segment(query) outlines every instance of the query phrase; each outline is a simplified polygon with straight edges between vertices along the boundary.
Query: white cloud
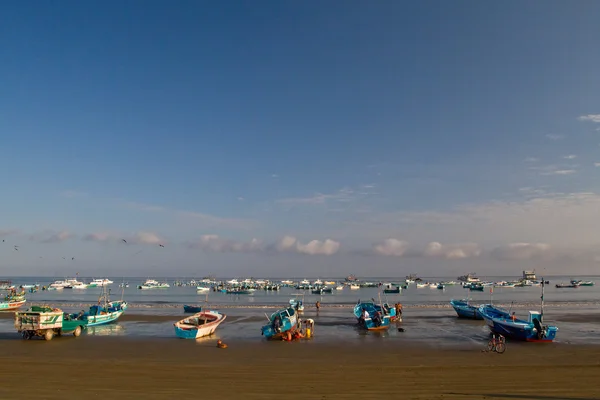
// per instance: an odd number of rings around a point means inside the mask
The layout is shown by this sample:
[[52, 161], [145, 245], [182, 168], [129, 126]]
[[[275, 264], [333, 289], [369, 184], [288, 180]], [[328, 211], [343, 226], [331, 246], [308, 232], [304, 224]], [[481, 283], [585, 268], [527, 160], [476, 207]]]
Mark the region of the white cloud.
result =
[[546, 137], [547, 138], [554, 141], [560, 140], [565, 138], [565, 136], [564, 135], [556, 134], [547, 134]]
[[342, 188], [336, 192], [328, 194], [318, 193], [308, 197], [304, 197], [286, 198], [277, 200], [276, 203], [284, 205], [319, 205], [324, 204], [330, 202], [349, 202], [353, 200], [354, 194], [354, 190], [347, 188]]
[[476, 257], [481, 254], [481, 250], [478, 244], [474, 243], [470, 243], [443, 245], [438, 242], [430, 242], [426, 247], [424, 254], [426, 256], [442, 257], [448, 259], [462, 259]]
[[286, 236], [279, 241], [280, 242], [276, 245], [276, 249], [281, 252], [293, 252], [311, 255], [332, 255], [337, 253], [340, 248], [340, 243], [330, 239], [326, 239], [325, 241], [313, 240], [305, 244], [302, 243], [292, 236]]
[[408, 242], [401, 240], [393, 238], [388, 238], [381, 243], [374, 245], [373, 249], [376, 254], [388, 256], [403, 256], [406, 252], [409, 246]]
[[449, 259], [465, 259], [479, 256], [482, 252], [480, 246], [475, 243], [468, 243], [444, 245], [438, 242], [431, 242], [427, 244], [423, 250], [413, 250], [407, 241], [391, 238], [389, 238], [373, 246], [373, 252], [378, 255], [402, 257], [435, 257]]
[[600, 123], [600, 114], [587, 114], [589, 115], [584, 115], [577, 118], [581, 121], [590, 121], [596, 123]]
[[552, 246], [545, 243], [512, 243], [505, 246], [496, 248], [491, 253], [492, 257], [502, 260], [525, 260], [549, 258], [551, 255]]
[[248, 242], [239, 242], [219, 237], [218, 235], [208, 234], [200, 237], [198, 241], [189, 244], [189, 247], [208, 251], [224, 253], [227, 252], [251, 252], [263, 250], [263, 245], [261, 241], [255, 238], [254, 238]]
[[241, 196], [240, 196], [236, 199], [241, 202], [245, 201], [245, 198]]
[[271, 178], [275, 179], [279, 178], [279, 175], [277, 174], [271, 174]]
[[600, 167], [600, 162], [595, 162], [594, 165], [596, 167]]
[[104, 242], [123, 243], [124, 239], [126, 244], [138, 244], [157, 245], [166, 243], [166, 241], [157, 234], [153, 232], [141, 231], [131, 234], [123, 234], [103, 232], [90, 233], [83, 236], [83, 241]]
[[575, 174], [577, 171], [574, 169], [564, 169], [560, 170], [556, 170], [548, 173], [550, 175], [568, 175]]
[[577, 155], [571, 154], [570, 155], [566, 155], [561, 158], [567, 159], [571, 159], [569, 160], [577, 158]]
[[539, 159], [534, 157], [526, 157], [524, 160], [524, 162], [529, 163], [534, 163], [539, 161]]
[[44, 243], [58, 243], [63, 242], [75, 236], [67, 231], [52, 231], [48, 230], [43, 232], [36, 233], [30, 236], [30, 240], [39, 242]]
[[18, 230], [12, 229], [3, 229], [5, 230], [0, 229], [0, 237], [11, 236], [9, 235], [17, 234], [18, 232]]

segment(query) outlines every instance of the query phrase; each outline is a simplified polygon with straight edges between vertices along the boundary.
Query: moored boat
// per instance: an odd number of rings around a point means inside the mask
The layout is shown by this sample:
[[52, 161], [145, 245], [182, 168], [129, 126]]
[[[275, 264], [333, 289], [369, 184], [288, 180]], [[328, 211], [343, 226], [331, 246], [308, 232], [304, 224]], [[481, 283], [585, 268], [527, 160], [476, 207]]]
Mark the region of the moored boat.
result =
[[186, 313], [198, 313], [202, 311], [202, 307], [201, 306], [197, 306], [185, 305], [183, 306], [185, 314]]
[[560, 283], [555, 285], [556, 288], [579, 288], [580, 285], [578, 283], [574, 284], [573, 283], [569, 284], [564, 283]]
[[269, 323], [261, 327], [261, 334], [268, 339], [280, 339], [289, 332], [293, 333], [298, 327], [298, 314], [293, 306], [287, 308], [278, 310], [269, 317]]
[[174, 323], [175, 333], [179, 338], [188, 339], [195, 339], [207, 336], [212, 335], [220, 324], [226, 319], [226, 315], [216, 311], [206, 311], [202, 312], [199, 312], [191, 316]]
[[456, 312], [459, 318], [472, 319], [477, 320], [481, 320], [484, 318], [479, 311], [478, 307], [471, 305], [468, 300], [457, 300], [451, 299], [450, 303]]
[[596, 284], [592, 281], [575, 280], [571, 280], [571, 284], [581, 286], [593, 286]]

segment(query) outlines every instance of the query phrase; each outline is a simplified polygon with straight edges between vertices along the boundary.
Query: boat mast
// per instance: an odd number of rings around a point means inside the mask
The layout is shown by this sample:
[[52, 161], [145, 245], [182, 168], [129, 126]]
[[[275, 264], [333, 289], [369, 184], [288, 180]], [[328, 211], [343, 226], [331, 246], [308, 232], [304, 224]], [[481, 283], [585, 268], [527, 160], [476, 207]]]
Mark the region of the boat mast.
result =
[[546, 278], [542, 277], [542, 282], [541, 284], [542, 288], [541, 301], [541, 305], [540, 322], [544, 321], [543, 320], [544, 310], [544, 293], [545, 283], [545, 279]]

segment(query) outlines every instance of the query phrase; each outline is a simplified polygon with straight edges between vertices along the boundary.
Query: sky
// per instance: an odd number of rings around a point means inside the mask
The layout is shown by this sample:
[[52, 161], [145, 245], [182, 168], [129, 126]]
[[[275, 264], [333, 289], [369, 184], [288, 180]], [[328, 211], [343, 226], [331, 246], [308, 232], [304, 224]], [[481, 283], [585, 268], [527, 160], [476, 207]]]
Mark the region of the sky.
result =
[[473, 271], [481, 275], [518, 275], [528, 267], [544, 274], [597, 274], [600, 270], [600, 58], [598, 49], [600, 2], [512, 1], [496, 3], [474, 1], [364, 2], [354, 0], [229, 2], [144, 0], [84, 2], [66, 0], [59, 2], [1, 2], [0, 7], [0, 166], [2, 173], [0, 221], [0, 275], [181, 276], [369, 276], [452, 276]]

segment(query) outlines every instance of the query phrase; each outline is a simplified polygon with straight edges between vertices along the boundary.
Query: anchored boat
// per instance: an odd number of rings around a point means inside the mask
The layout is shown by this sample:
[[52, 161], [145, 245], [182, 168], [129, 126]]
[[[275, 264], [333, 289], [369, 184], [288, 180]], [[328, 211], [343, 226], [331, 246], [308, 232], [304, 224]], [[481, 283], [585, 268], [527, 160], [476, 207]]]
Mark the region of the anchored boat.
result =
[[468, 300], [457, 300], [451, 299], [450, 303], [456, 312], [459, 318], [472, 319], [477, 320], [481, 320], [484, 318], [479, 311], [479, 307], [474, 306], [470, 304]]
[[226, 315], [216, 311], [205, 311], [203, 312], [199, 312], [191, 316], [174, 323], [175, 331], [176, 335], [180, 338], [187, 339], [195, 339], [207, 336], [212, 335], [220, 324], [225, 320]]
[[391, 308], [386, 304], [380, 305], [375, 303], [374, 301], [366, 302], [361, 302], [360, 299], [354, 308], [354, 314], [357, 319], [360, 326], [365, 329], [374, 331], [381, 330], [387, 330], [390, 325], [391, 319], [396, 317], [395, 308]]

